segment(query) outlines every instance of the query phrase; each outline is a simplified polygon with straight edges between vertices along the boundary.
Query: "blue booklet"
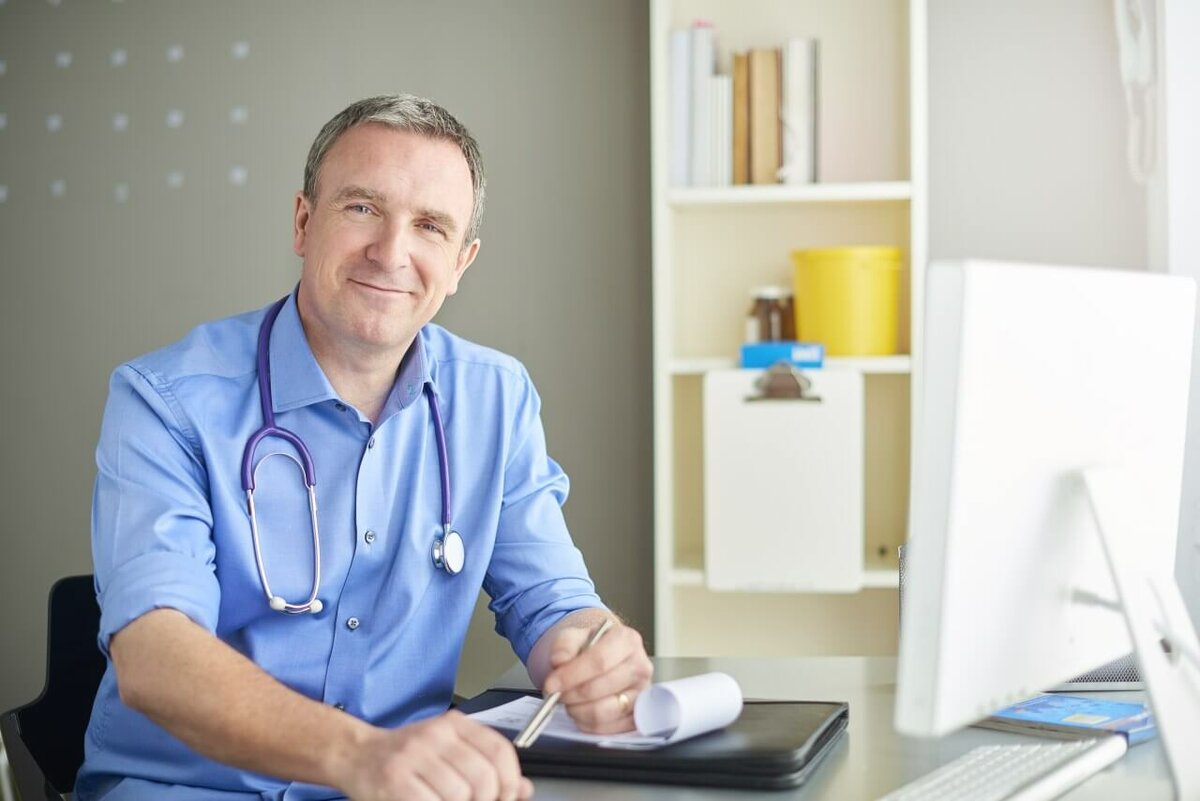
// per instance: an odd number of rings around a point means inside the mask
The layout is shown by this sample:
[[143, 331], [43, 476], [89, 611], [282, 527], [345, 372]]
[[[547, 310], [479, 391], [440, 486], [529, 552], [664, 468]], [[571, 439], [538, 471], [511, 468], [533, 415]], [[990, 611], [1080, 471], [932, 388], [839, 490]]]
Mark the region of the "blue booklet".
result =
[[746, 369], [759, 368], [769, 368], [781, 361], [787, 362], [796, 368], [822, 368], [824, 359], [824, 346], [820, 343], [788, 341], [775, 341], [744, 344], [741, 348], [741, 366]]
[[1145, 704], [1134, 702], [1120, 702], [1063, 694], [1045, 694], [1000, 710], [974, 725], [984, 728], [1053, 737], [1068, 737], [1072, 738], [1106, 732], [1121, 733], [1132, 746], [1152, 738], [1157, 732], [1152, 710]]

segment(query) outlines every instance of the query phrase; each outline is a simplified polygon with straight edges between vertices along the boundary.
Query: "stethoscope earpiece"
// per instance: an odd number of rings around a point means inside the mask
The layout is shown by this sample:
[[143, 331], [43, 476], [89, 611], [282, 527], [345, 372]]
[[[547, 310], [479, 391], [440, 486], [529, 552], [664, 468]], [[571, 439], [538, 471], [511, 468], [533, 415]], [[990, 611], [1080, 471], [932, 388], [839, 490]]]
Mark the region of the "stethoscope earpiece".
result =
[[272, 610], [279, 612], [287, 612], [295, 614], [303, 613], [307, 612], [315, 615], [320, 613], [323, 609], [323, 603], [318, 599], [314, 599], [306, 605], [300, 605], [300, 607], [292, 610], [287, 609], [288, 604], [284, 598], [276, 595], [271, 597], [269, 601], [269, 605]]

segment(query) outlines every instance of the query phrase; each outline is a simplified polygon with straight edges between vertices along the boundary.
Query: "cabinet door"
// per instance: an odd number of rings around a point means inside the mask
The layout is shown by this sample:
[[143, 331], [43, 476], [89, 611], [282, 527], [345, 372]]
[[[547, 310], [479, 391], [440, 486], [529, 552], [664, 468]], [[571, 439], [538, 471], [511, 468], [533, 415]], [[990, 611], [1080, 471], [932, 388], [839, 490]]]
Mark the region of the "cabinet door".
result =
[[754, 385], [762, 370], [720, 370], [707, 373], [703, 385], [705, 574], [710, 590], [856, 592], [862, 588], [864, 521], [864, 398], [862, 373], [852, 370], [816, 370], [804, 373], [812, 382], [811, 395], [819, 400], [749, 400], [758, 394]]

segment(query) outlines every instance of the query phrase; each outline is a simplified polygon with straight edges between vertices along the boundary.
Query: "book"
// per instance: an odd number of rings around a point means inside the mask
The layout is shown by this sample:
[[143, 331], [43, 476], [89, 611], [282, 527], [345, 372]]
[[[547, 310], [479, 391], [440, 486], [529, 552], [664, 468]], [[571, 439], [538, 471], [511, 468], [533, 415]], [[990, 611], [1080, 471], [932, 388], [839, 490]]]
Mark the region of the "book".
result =
[[689, 28], [671, 31], [670, 40], [670, 115], [669, 124], [670, 148], [670, 183], [674, 186], [686, 186], [690, 184], [691, 157], [691, 107], [692, 97], [691, 74], [692, 65], [691, 46], [692, 33]]
[[781, 160], [780, 125], [780, 65], [779, 50], [771, 48], [750, 50], [749, 57], [750, 179], [752, 184], [774, 184], [778, 182], [778, 172]]
[[692, 95], [690, 108], [691, 124], [691, 159], [690, 182], [691, 186], [709, 186], [713, 184], [711, 164], [712, 142], [712, 79], [715, 69], [715, 37], [713, 27], [708, 22], [699, 21], [691, 29], [691, 87]]
[[788, 341], [771, 341], [744, 344], [741, 348], [741, 367], [747, 369], [768, 368], [781, 361], [789, 362], [793, 367], [804, 368], [819, 368], [823, 367], [824, 345], [819, 343]]
[[747, 52], [733, 54], [732, 86], [732, 183], [737, 184], [746, 184], [750, 183], [749, 163], [749, 65]]
[[1053, 693], [1044, 694], [1000, 710], [974, 725], [981, 728], [1051, 737], [1072, 738], [1106, 732], [1123, 734], [1131, 746], [1155, 737], [1157, 730], [1152, 711], [1145, 703], [1102, 700], [1080, 696]]
[[711, 79], [712, 121], [710, 167], [710, 186], [727, 186], [731, 185], [732, 166], [732, 78], [727, 75], [714, 75]]
[[816, 181], [817, 65], [817, 44], [814, 38], [793, 38], [788, 40], [782, 51], [782, 92], [781, 111], [782, 133], [782, 165], [779, 171], [782, 182], [788, 184], [806, 184]]

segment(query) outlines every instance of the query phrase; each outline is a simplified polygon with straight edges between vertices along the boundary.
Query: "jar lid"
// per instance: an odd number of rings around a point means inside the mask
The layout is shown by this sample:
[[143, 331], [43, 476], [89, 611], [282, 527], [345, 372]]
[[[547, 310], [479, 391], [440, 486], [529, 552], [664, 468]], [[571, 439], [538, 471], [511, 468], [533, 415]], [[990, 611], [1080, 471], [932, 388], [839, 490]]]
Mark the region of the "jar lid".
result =
[[859, 245], [855, 246], [832, 247], [792, 250], [790, 254], [793, 261], [800, 259], [811, 262], [826, 261], [848, 262], [862, 260], [875, 262], [890, 261], [899, 262], [903, 255], [900, 248], [892, 246]]
[[785, 287], [774, 285], [765, 285], [756, 287], [751, 290], [751, 294], [755, 299], [772, 300], [780, 300], [793, 295], [792, 291]]

